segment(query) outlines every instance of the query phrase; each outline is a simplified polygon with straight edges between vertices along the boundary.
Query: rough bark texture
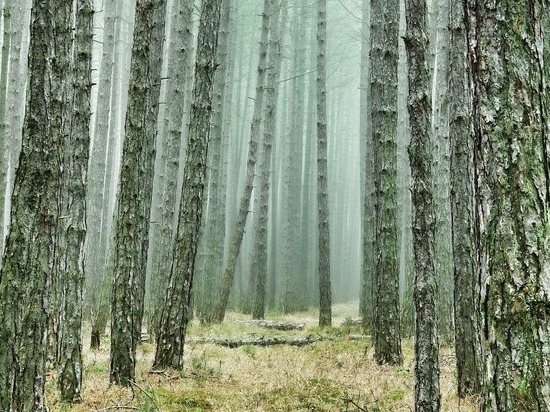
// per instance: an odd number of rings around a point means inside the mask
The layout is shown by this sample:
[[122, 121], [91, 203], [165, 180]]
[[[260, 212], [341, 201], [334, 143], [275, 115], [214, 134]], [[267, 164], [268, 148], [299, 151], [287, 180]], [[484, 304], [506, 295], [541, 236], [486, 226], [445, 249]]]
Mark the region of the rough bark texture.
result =
[[139, 0], [136, 5], [134, 36], [130, 74], [129, 100], [126, 118], [118, 201], [116, 214], [115, 243], [113, 247], [114, 263], [113, 288], [111, 302], [111, 354], [110, 377], [112, 383], [127, 385], [135, 378], [136, 346], [140, 340], [143, 313], [146, 265], [154, 165], [154, 151], [157, 128], [157, 124], [166, 6], [166, 0]]
[[[68, 2], [62, 1], [45, 2], [34, 1], [31, 22], [31, 42], [29, 54], [29, 93], [23, 131], [23, 145], [12, 198], [12, 217], [0, 279], [0, 370], [0, 409], [8, 411], [45, 411], [44, 397], [47, 317], [52, 311], [49, 291], [54, 278], [63, 272], [62, 278], [66, 283], [63, 313], [67, 315], [62, 335], [63, 339], [60, 375], [63, 398], [70, 400], [77, 396], [80, 389], [80, 294], [82, 282], [82, 244], [84, 233], [84, 189], [87, 161], [90, 78], [91, 22], [92, 14], [89, 1]], [[57, 259], [57, 248], [67, 245], [62, 261]], [[63, 193], [66, 189], [71, 201], [70, 207], [63, 203]]]
[[362, 212], [363, 219], [362, 224], [362, 247], [363, 253], [361, 281], [360, 308], [360, 314], [366, 328], [371, 328], [374, 320], [374, 270], [375, 266], [374, 249], [374, 181], [372, 132], [370, 128], [370, 84], [369, 80], [370, 26], [370, 0], [363, 0], [362, 21], [361, 81], [360, 90], [361, 115], [360, 120], [361, 168]]
[[328, 194], [327, 138], [327, 119], [326, 72], [326, 0], [318, 0], [317, 30], [317, 147], [318, 199], [319, 253], [319, 284], [320, 294], [319, 327], [331, 326], [331, 290], [330, 267], [330, 240]]
[[8, 231], [10, 215], [10, 199], [13, 187], [14, 173], [18, 161], [21, 143], [21, 134], [25, 101], [25, 84], [27, 69], [28, 35], [30, 12], [30, 0], [19, 1], [11, 0], [6, 0], [3, 5], [3, 31], [0, 72], [0, 146], [3, 151], [0, 157], [0, 180], [3, 190], [0, 191], [0, 254], [3, 254], [6, 236]]
[[241, 246], [250, 207], [250, 203], [253, 187], [259, 140], [261, 117], [265, 93], [265, 86], [267, 71], [267, 54], [268, 46], [269, 24], [271, 12], [271, 0], [265, 0], [262, 18], [262, 31], [261, 35], [258, 68], [258, 74], [253, 117], [251, 124], [251, 129], [244, 188], [244, 191], [241, 197], [237, 219], [231, 237], [228, 253], [219, 291], [213, 311], [211, 320], [214, 322], [222, 322], [224, 318], [230, 292], [233, 282], [237, 260]]
[[371, 126], [373, 141], [375, 188], [375, 257], [376, 261], [375, 276], [375, 358], [378, 363], [400, 364], [403, 358], [401, 348], [399, 300], [399, 272], [397, 252], [397, 149], [396, 141], [397, 135], [397, 78], [399, 19], [399, 0], [371, 0], [371, 44], [370, 67], [371, 107]]
[[203, 0], [199, 26], [195, 72], [195, 83], [193, 89], [190, 122], [188, 132], [188, 145], [184, 172], [182, 197], [180, 206], [177, 237], [174, 246], [173, 259], [168, 289], [162, 313], [154, 364], [154, 368], [181, 368], [183, 364], [183, 352], [187, 326], [191, 312], [191, 293], [202, 213], [209, 138], [213, 84], [216, 67], [216, 52], [222, 0]]
[[407, 28], [405, 38], [409, 68], [409, 99], [408, 104], [411, 129], [411, 139], [409, 150], [411, 169], [413, 214], [412, 223], [415, 278], [413, 296], [415, 307], [416, 330], [415, 349], [415, 411], [436, 412], [440, 410], [439, 371], [439, 350], [436, 307], [437, 291], [435, 265], [435, 215], [433, 195], [433, 141], [430, 124], [431, 104], [429, 96], [429, 79], [427, 63], [426, 10], [426, 0], [405, 0]]
[[[61, 296], [60, 319], [60, 334], [59, 353], [57, 362], [58, 372], [58, 385], [62, 400], [69, 402], [80, 400], [81, 394], [83, 362], [82, 357], [82, 341], [81, 336], [84, 270], [84, 244], [86, 232], [86, 189], [90, 136], [89, 138], [91, 77], [92, 32], [93, 10], [90, 1], [84, 0], [75, 3], [77, 8], [74, 12], [74, 47], [70, 51], [70, 57], [74, 64], [72, 71], [72, 95], [65, 105], [65, 116], [64, 145], [60, 148], [63, 154], [63, 182], [61, 212], [58, 223], [60, 235], [56, 244]], [[67, 85], [67, 73], [60, 81]]]
[[[265, 116], [264, 133], [260, 155], [259, 170], [259, 180], [258, 184], [259, 192], [257, 213], [254, 217], [254, 241], [251, 256], [251, 275], [256, 272], [254, 289], [252, 319], [264, 319], [268, 262], [268, 236], [269, 214], [269, 201], [270, 189], [272, 148], [276, 130], [276, 119], [280, 72], [282, 60], [281, 55], [281, 49], [282, 29], [286, 26], [287, 6], [287, 0], [274, 7], [270, 21], [271, 27], [270, 31], [269, 60], [268, 66], [270, 70], [267, 76], [267, 82]], [[283, 7], [282, 21], [279, 23], [279, 16]]]
[[167, 59], [167, 78], [163, 124], [159, 128], [162, 142], [157, 154], [159, 164], [156, 169], [156, 185], [158, 193], [153, 194], [156, 210], [152, 211], [151, 219], [154, 224], [151, 228], [151, 234], [149, 243], [150, 275], [149, 279], [151, 296], [149, 331], [157, 335], [165, 292], [167, 287], [177, 223], [177, 189], [181, 149], [184, 108], [191, 106], [185, 101], [189, 98], [186, 92], [192, 66], [193, 24], [192, 20], [193, 12], [193, 2], [189, 0], [183, 1], [178, 0], [172, 3], [169, 39]]
[[225, 98], [226, 92], [229, 87], [228, 67], [230, 62], [230, 35], [229, 30], [234, 11], [230, 0], [223, 0], [217, 50], [217, 60], [218, 66], [215, 76], [213, 90], [213, 108], [210, 137], [208, 167], [208, 195], [205, 199], [205, 214], [203, 218], [202, 233], [199, 247], [198, 268], [195, 279], [193, 298], [197, 317], [203, 322], [208, 322], [211, 316], [219, 284], [220, 274], [223, 269], [223, 264], [225, 237], [225, 202], [227, 183], [227, 154], [225, 150], [228, 131], [224, 129], [224, 111], [228, 103]]
[[105, 314], [100, 310], [105, 298], [103, 292], [103, 285], [108, 259], [108, 247], [110, 239], [112, 208], [106, 208], [106, 198], [110, 197], [109, 191], [113, 177], [111, 173], [113, 152], [113, 139], [109, 132], [111, 105], [111, 94], [114, 76], [116, 23], [117, 17], [117, 0], [109, 0], [104, 2], [103, 39], [103, 44], [94, 123], [94, 134], [92, 144], [90, 148], [90, 164], [87, 194], [87, 227], [90, 228], [86, 238], [86, 255], [85, 268], [88, 275], [86, 279], [87, 303], [89, 302], [92, 322], [92, 348], [98, 349], [100, 342], [99, 318]]
[[469, 81], [469, 70], [467, 54], [467, 37], [463, 0], [452, 0], [451, 5], [451, 24], [450, 65], [449, 82], [451, 161], [450, 171], [451, 175], [452, 234], [454, 261], [454, 295], [455, 341], [458, 393], [460, 397], [480, 392], [483, 373], [483, 363], [481, 341], [481, 329], [479, 307], [479, 287], [476, 270], [474, 183], [474, 144], [472, 124], [472, 104]]
[[486, 359], [485, 364], [484, 411], [550, 411], [550, 263], [549, 220], [550, 194], [547, 95], [543, 59], [543, 17], [548, 3], [540, 0], [519, 1], [507, 0], [499, 2], [468, 2], [471, 64], [474, 92], [475, 160], [478, 222], [479, 277], [482, 281], [480, 303], [484, 312], [483, 334]]

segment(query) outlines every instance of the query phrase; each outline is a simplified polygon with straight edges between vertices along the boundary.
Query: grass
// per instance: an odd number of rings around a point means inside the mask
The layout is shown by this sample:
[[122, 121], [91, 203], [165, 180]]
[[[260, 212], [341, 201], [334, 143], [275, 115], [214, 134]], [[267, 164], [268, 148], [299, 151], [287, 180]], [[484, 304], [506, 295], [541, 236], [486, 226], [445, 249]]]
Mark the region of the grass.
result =
[[[191, 326], [188, 336], [233, 337], [289, 336], [296, 337], [330, 333], [342, 337], [342, 341], [327, 341], [314, 343], [303, 347], [279, 346], [266, 347], [248, 346], [232, 349], [210, 344], [186, 345], [183, 371], [168, 371], [164, 374], [149, 374], [154, 354], [153, 344], [142, 344], [138, 349], [138, 362], [135, 385], [128, 389], [109, 385], [109, 350], [105, 342], [101, 351], [85, 350], [85, 358], [82, 401], [72, 406], [59, 403], [54, 381], [50, 381], [47, 386], [48, 403], [51, 411], [121, 411], [130, 410], [146, 412], [167, 411], [227, 411], [409, 411], [414, 410], [413, 343], [407, 339], [403, 344], [405, 363], [399, 367], [379, 366], [373, 360], [373, 350], [369, 341], [346, 340], [346, 333], [359, 333], [353, 326], [337, 327], [356, 312], [355, 305], [335, 305], [332, 330], [324, 331], [316, 327], [316, 312], [310, 312], [289, 316], [278, 315], [269, 319], [307, 323], [306, 330], [289, 332], [272, 331], [235, 322], [248, 319], [245, 315], [229, 313], [224, 324], [207, 327], [196, 323]], [[459, 401], [455, 393], [456, 382], [453, 351], [442, 347], [441, 362], [442, 411], [455, 411], [466, 412], [479, 410], [473, 399]]]

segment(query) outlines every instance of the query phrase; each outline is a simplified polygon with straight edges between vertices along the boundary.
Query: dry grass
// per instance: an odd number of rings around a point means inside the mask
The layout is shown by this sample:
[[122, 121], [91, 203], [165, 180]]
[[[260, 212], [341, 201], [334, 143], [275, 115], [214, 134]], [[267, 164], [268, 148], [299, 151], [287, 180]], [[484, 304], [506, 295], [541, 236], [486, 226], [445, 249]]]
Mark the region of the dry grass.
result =
[[[97, 352], [85, 350], [84, 389], [82, 402], [71, 407], [56, 402], [55, 381], [48, 382], [48, 401], [53, 411], [235, 411], [413, 411], [413, 350], [411, 341], [404, 341], [405, 363], [400, 367], [377, 366], [373, 359], [373, 353], [370, 342], [345, 340], [345, 332], [338, 328], [321, 332], [316, 326], [316, 313], [310, 312], [288, 317], [280, 316], [275, 318], [282, 321], [305, 322], [308, 326], [304, 332], [277, 332], [234, 323], [247, 317], [237, 314], [228, 314], [225, 324], [206, 327], [195, 324], [190, 328], [190, 336], [233, 336], [244, 337], [281, 335], [304, 336], [320, 333], [341, 334], [344, 340], [337, 342], [318, 342], [301, 348], [288, 346], [262, 347], [247, 346], [231, 349], [210, 344], [186, 345], [184, 371], [168, 371], [164, 374], [149, 373], [155, 348], [149, 343], [139, 346], [136, 385], [129, 389], [109, 385], [109, 353], [107, 347]], [[442, 410], [467, 412], [478, 410], [473, 400], [459, 402], [455, 394], [454, 361], [452, 350], [443, 347], [441, 359], [441, 373]], [[339, 325], [356, 312], [356, 305], [335, 305], [333, 325]]]

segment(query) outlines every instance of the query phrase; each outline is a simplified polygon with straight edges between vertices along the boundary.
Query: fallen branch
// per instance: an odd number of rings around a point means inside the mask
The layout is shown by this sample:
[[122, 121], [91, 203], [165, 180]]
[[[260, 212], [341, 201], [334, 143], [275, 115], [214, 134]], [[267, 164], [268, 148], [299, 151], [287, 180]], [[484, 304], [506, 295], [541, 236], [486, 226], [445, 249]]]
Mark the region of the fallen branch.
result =
[[244, 324], [250, 326], [257, 326], [268, 329], [273, 329], [285, 331], [292, 330], [304, 330], [306, 325], [305, 323], [279, 322], [272, 321], [268, 320], [249, 320], [245, 321], [238, 321], [238, 323]]
[[267, 347], [268, 346], [283, 345], [296, 346], [300, 347], [317, 342], [326, 341], [331, 341], [336, 342], [348, 340], [362, 340], [369, 339], [369, 336], [355, 335], [348, 335], [344, 337], [324, 336], [315, 337], [295, 338], [273, 337], [268, 337], [244, 339], [224, 338], [211, 338], [203, 337], [191, 338], [187, 340], [187, 344], [205, 344], [209, 343], [232, 348], [248, 345], [261, 346]]

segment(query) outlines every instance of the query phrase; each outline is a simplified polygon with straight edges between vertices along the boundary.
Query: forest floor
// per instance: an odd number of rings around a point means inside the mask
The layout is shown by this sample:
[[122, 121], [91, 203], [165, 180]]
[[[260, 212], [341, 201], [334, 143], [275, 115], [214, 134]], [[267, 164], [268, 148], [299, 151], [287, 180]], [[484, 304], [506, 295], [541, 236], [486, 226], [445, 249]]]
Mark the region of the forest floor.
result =
[[[245, 315], [228, 313], [223, 324], [206, 327], [193, 322], [187, 337], [234, 338], [286, 337], [291, 338], [329, 336], [338, 340], [321, 341], [302, 346], [279, 345], [266, 347], [247, 345], [230, 348], [211, 343], [186, 344], [183, 371], [167, 371], [150, 373], [155, 347], [149, 343], [141, 344], [138, 349], [138, 363], [135, 383], [130, 389], [109, 385], [109, 354], [108, 341], [102, 342], [102, 349], [94, 352], [89, 349], [89, 331], [85, 331], [83, 394], [82, 402], [71, 406], [59, 403], [54, 374], [49, 379], [47, 385], [47, 400], [51, 411], [139, 411], [144, 412], [169, 411], [346, 411], [393, 412], [414, 410], [413, 342], [406, 339], [403, 344], [404, 364], [398, 367], [380, 366], [373, 361], [373, 350], [370, 340], [349, 340], [350, 334], [361, 334], [360, 327], [340, 326], [347, 320], [357, 317], [356, 305], [335, 305], [333, 309], [333, 328], [322, 330], [317, 327], [317, 313], [313, 311], [288, 316], [274, 315], [269, 318], [283, 322], [297, 322], [306, 324], [305, 330], [281, 332], [244, 324]], [[475, 399], [460, 400], [456, 395], [456, 373], [453, 349], [444, 347], [441, 351], [441, 379], [442, 411], [478, 411]]]

